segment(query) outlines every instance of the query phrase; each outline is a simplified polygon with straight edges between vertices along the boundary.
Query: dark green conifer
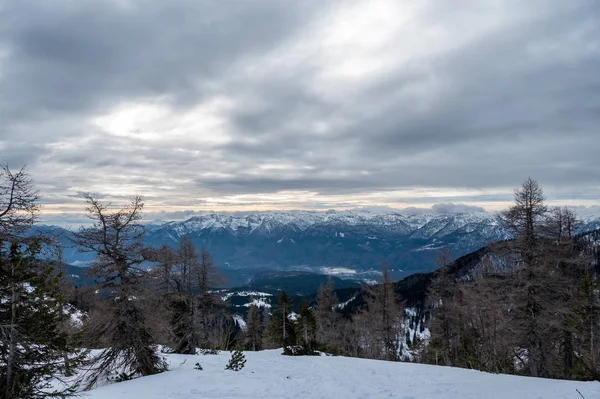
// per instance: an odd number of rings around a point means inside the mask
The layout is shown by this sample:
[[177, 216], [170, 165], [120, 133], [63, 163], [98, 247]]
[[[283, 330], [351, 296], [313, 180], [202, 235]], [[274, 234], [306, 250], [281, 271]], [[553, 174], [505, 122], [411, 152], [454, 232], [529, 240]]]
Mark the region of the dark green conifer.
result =
[[236, 351], [232, 351], [232, 355], [228, 363], [225, 368], [226, 370], [239, 371], [245, 366], [246, 360], [244, 355], [241, 351], [237, 350]]
[[277, 345], [285, 347], [295, 345], [296, 341], [295, 326], [294, 321], [290, 319], [293, 301], [288, 296], [286, 292], [282, 291], [281, 295], [278, 298], [277, 303], [272, 316], [269, 322], [268, 332], [273, 342]]
[[64, 379], [60, 380], [83, 362], [85, 353], [74, 346], [78, 337], [68, 335], [65, 327], [71, 316], [67, 310], [61, 294], [60, 283], [60, 276], [52, 265], [38, 259], [41, 244], [34, 240], [25, 245], [16, 242], [0, 245], [0, 325], [0, 397], [4, 399], [23, 398], [65, 397], [74, 394], [75, 384]]

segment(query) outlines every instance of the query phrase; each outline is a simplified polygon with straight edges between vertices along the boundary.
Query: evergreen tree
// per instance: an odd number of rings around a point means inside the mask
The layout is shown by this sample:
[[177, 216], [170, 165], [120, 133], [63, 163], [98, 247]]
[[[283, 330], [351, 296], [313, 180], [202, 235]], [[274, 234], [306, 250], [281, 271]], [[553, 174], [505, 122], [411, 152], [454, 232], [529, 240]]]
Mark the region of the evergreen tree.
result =
[[70, 386], [65, 382], [51, 391], [50, 379], [60, 380], [60, 376], [70, 375], [70, 368], [75, 368], [83, 362], [85, 354], [74, 346], [74, 337], [69, 336], [64, 327], [71, 316], [65, 309], [60, 286], [60, 276], [49, 262], [39, 261], [40, 245], [39, 241], [30, 241], [25, 245], [14, 242], [10, 244], [8, 252], [6, 245], [0, 245], [0, 327], [0, 395], [3, 399], [57, 397], [65, 397], [73, 394], [76, 386]]
[[225, 368], [225, 370], [239, 371], [245, 366], [246, 362], [245, 356], [244, 355], [241, 351], [237, 350], [233, 351], [230, 359], [228, 363]]
[[299, 310], [299, 317], [297, 323], [299, 331], [299, 342], [302, 346], [305, 352], [309, 353], [314, 351], [314, 348], [316, 340], [316, 318], [313, 310], [309, 306], [306, 298], [303, 298]]
[[296, 339], [294, 322], [290, 318], [293, 303], [284, 290], [278, 298], [277, 303], [272, 316], [269, 322], [268, 333], [273, 341], [276, 345], [286, 347], [295, 345]]

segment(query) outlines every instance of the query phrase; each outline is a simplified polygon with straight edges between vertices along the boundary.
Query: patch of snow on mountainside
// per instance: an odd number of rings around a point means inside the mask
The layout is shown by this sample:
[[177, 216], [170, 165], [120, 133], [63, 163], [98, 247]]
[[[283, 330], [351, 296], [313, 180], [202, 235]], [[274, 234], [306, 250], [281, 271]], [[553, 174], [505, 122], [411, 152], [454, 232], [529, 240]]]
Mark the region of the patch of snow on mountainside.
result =
[[353, 296], [348, 300], [339, 304], [335, 306], [340, 309], [343, 309], [349, 304], [356, 299], [357, 295], [356, 293], [354, 296]]
[[234, 322], [237, 324], [240, 329], [245, 330], [247, 325], [246, 321], [244, 319], [241, 315], [235, 314], [233, 317]]
[[[163, 373], [108, 385], [83, 393], [82, 397], [89, 399], [162, 399], [169, 398], [192, 399], [254, 398], [295, 399], [299, 398], [326, 399], [335, 398], [354, 399], [363, 398], [442, 399], [452, 398], [469, 399], [546, 399], [579, 398], [578, 390], [587, 399], [600, 397], [600, 383], [541, 379], [487, 373], [471, 370], [409, 363], [391, 362], [332, 356], [281, 356], [282, 349], [257, 352], [245, 352], [246, 366], [240, 371], [236, 372], [224, 369], [231, 355], [227, 352], [222, 352], [217, 355], [204, 356], [164, 354], [171, 370]], [[200, 363], [203, 370], [194, 369], [195, 363]]]
[[248, 297], [265, 297], [272, 296], [272, 294], [262, 292], [254, 291], [236, 291], [232, 292], [228, 292], [220, 298], [224, 301], [226, 301], [229, 299], [233, 296]]
[[259, 299], [254, 299], [250, 302], [243, 305], [245, 307], [249, 307], [253, 305], [258, 306], [256, 307], [263, 308], [261, 307], [271, 308], [272, 306], [266, 299], [262, 298], [257, 298]]
[[[400, 356], [403, 361], [413, 361], [416, 355], [420, 354], [422, 347], [419, 345], [415, 345], [416, 339], [423, 345], [427, 345], [430, 338], [430, 330], [422, 325], [423, 321], [421, 317], [419, 317], [417, 310], [414, 308], [409, 307], [404, 310], [404, 332], [401, 338], [402, 343]], [[410, 346], [408, 341], [408, 340], [410, 340]]]

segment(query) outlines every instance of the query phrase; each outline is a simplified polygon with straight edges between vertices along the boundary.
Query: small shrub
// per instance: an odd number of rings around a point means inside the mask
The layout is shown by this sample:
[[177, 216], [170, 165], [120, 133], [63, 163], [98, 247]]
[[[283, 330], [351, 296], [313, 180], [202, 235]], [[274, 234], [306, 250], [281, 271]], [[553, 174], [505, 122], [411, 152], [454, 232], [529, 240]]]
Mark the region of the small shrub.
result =
[[284, 348], [283, 355], [292, 356], [320, 356], [320, 353], [314, 350], [303, 347], [305, 346], [299, 345], [295, 345], [297, 346], [285, 346]]
[[228, 363], [225, 368], [226, 370], [239, 371], [245, 366], [246, 360], [244, 355], [241, 351], [237, 350], [236, 351], [232, 351], [232, 355]]
[[110, 376], [109, 379], [114, 381], [115, 382], [120, 382], [132, 380], [135, 376], [135, 373], [134, 373], [118, 372], [120, 373], [115, 373], [115, 375], [111, 378]]
[[217, 355], [221, 352], [219, 350], [213, 349], [200, 349], [198, 353], [204, 355]]

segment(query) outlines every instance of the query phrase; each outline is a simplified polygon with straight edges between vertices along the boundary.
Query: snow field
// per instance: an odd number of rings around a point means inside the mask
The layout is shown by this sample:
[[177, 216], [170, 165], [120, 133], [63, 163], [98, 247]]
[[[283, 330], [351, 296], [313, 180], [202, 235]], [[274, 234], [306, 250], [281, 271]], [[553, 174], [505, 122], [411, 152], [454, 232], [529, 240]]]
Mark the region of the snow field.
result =
[[[280, 349], [257, 352], [244, 352], [247, 359], [246, 367], [238, 372], [223, 370], [230, 357], [230, 352], [222, 352], [218, 355], [166, 355], [171, 371], [160, 374], [100, 387], [84, 394], [82, 398], [93, 399], [161, 399], [176, 398], [183, 399], [236, 398], [315, 398], [344, 398], [447, 399], [451, 398], [468, 399], [546, 399], [581, 398], [576, 389], [580, 391], [586, 399], [600, 398], [600, 383], [538, 379], [532, 378], [492, 374], [455, 368], [330, 356], [310, 357], [290, 357], [281, 355]], [[198, 362], [203, 366], [203, 371], [195, 370], [194, 365]]]

